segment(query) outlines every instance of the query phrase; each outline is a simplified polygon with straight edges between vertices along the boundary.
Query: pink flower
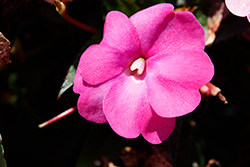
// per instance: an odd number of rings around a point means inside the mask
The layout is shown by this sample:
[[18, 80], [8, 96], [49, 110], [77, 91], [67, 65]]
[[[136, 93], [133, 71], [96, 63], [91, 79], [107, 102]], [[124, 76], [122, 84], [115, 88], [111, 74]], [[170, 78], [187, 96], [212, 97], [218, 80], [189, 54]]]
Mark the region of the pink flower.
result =
[[247, 16], [248, 21], [250, 21], [250, 0], [225, 0], [225, 3], [230, 12], [237, 16], [243, 17]]
[[121, 12], [113, 11], [107, 14], [104, 29], [104, 34], [103, 39], [100, 44], [91, 46], [82, 54], [75, 77], [74, 92], [79, 93], [78, 108], [80, 114], [88, 120], [98, 123], [103, 123], [108, 122], [113, 130], [119, 135], [128, 138], [135, 138], [142, 134], [145, 139], [151, 143], [156, 144], [160, 143], [170, 136], [175, 126], [175, 118], [191, 112], [197, 107], [200, 102], [201, 98], [199, 91], [200, 87], [210, 81], [213, 75], [214, 71], [213, 65], [210, 59], [204, 51], [204, 33], [203, 29], [191, 12], [173, 12], [174, 7], [170, 4], [162, 3], [143, 10], [138, 12], [129, 18]]

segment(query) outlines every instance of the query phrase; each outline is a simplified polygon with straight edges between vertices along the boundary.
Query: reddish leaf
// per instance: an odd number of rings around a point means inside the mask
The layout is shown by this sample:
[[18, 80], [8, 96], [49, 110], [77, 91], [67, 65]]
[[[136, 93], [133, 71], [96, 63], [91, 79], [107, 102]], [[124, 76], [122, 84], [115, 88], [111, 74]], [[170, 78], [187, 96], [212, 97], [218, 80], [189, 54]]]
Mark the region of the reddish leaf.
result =
[[0, 31], [0, 61], [4, 64], [11, 63], [11, 60], [9, 60], [9, 47], [10, 43], [8, 39], [4, 37], [4, 36]]

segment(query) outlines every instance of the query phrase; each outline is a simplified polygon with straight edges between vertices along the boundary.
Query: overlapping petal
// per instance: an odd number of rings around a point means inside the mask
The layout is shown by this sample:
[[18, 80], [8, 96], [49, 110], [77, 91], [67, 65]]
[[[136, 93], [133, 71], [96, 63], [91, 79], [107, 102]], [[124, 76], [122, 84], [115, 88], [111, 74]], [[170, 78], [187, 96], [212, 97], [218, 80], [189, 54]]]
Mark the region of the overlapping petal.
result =
[[138, 35], [135, 28], [127, 16], [120, 12], [116, 11], [111, 12], [107, 15], [104, 27], [104, 35], [103, 39], [99, 45], [92, 45], [85, 51], [81, 57], [78, 67], [80, 74], [84, 81], [91, 85], [97, 85], [102, 83], [116, 76], [122, 72], [134, 59], [140, 56], [140, 44], [139, 40]]
[[[170, 20], [169, 21], [165, 29], [159, 35], [151, 47], [147, 52], [147, 55], [150, 57], [158, 54], [171, 52], [188, 49], [191, 50], [195, 49], [198, 50], [204, 50], [205, 44], [204, 35], [204, 31], [202, 27], [193, 14], [185, 11], [186, 12], [179, 12], [175, 13], [174, 18]], [[152, 32], [148, 32], [149, 34]], [[158, 31], [160, 30], [155, 30]]]
[[[98, 94], [99, 92], [94, 89], [90, 89], [87, 91], [87, 94], [81, 94], [78, 100], [77, 107], [80, 115], [86, 119], [86, 120], [97, 123], [103, 123], [107, 122], [106, 118], [103, 112], [103, 96], [102, 94]], [[92, 94], [93, 92], [94, 94], [94, 95]], [[90, 97], [87, 96], [90, 95]]]
[[150, 103], [153, 108], [157, 114], [163, 117], [175, 117], [184, 115], [192, 111], [197, 107], [200, 102], [201, 96], [198, 89], [203, 85], [210, 81], [214, 73], [213, 68], [213, 64], [209, 58], [202, 50], [198, 51], [183, 50], [181, 51], [177, 51], [163, 55], [156, 56], [151, 58], [147, 60], [147, 73], [146, 82], [148, 86], [148, 95]]
[[79, 71], [78, 69], [75, 76], [75, 80], [73, 88], [74, 92], [79, 93], [80, 93], [80, 98], [79, 96], [77, 107], [80, 114], [82, 116], [86, 119], [93, 122], [99, 123], [103, 123], [107, 122], [106, 118], [103, 112], [103, 101], [104, 97], [111, 86], [112, 85], [111, 81], [95, 87], [88, 86], [88, 84], [83, 81], [80, 75]]
[[151, 114], [152, 114], [151, 118], [148, 123], [147, 126], [143, 127], [142, 136], [148, 141], [153, 144], [158, 144], [162, 142], [170, 136], [170, 135], [173, 131], [175, 126], [175, 122], [176, 118], [164, 118], [157, 115], [152, 108]]
[[124, 76], [120, 78], [117, 82], [110, 90], [104, 100], [104, 112], [107, 119], [110, 125], [115, 132], [121, 136], [128, 138], [134, 138], [138, 137], [141, 132], [142, 127], [146, 126], [150, 116], [151, 109], [148, 101], [146, 92], [147, 88], [145, 82], [136, 80], [133, 76], [129, 76], [124, 75]]
[[74, 81], [73, 90], [74, 92], [80, 94], [84, 91], [83, 80], [81, 76], [79, 70], [80, 72], [79, 68], [77, 68]]
[[167, 52], [161, 55], [157, 55], [147, 60], [147, 74], [150, 75], [159, 76], [171, 81], [183, 84], [187, 87], [190, 87], [194, 89], [198, 89], [205, 84], [211, 80], [214, 74], [214, 68], [213, 64], [207, 54], [202, 50], [178, 50], [173, 52]]
[[204, 33], [203, 29], [200, 24], [192, 13], [188, 12], [181, 12], [173, 13], [173, 6], [170, 4], [159, 4], [136, 13], [130, 19], [135, 26], [138, 31], [139, 36], [142, 44], [142, 50], [143, 54], [147, 57], [151, 57], [160, 52], [167, 52], [172, 50], [185, 49], [192, 49], [194, 48], [203, 50], [205, 45], [204, 38]]
[[199, 91], [185, 86], [178, 83], [169, 81], [164, 78], [160, 77], [155, 77], [151, 76], [147, 83], [150, 87], [148, 90], [148, 94], [150, 103], [152, 107], [159, 116], [167, 118], [170, 117], [175, 117], [182, 116], [191, 112], [197, 107], [200, 102], [201, 98]]
[[174, 7], [170, 4], [162, 3], [163, 4], [158, 4], [154, 6], [148, 8], [144, 10], [138, 12], [130, 17], [131, 22], [133, 23], [137, 30], [141, 44], [142, 54], [145, 58], [148, 58], [147, 52], [158, 38], [163, 31], [165, 30], [169, 23], [174, 17], [175, 13], [173, 11]]

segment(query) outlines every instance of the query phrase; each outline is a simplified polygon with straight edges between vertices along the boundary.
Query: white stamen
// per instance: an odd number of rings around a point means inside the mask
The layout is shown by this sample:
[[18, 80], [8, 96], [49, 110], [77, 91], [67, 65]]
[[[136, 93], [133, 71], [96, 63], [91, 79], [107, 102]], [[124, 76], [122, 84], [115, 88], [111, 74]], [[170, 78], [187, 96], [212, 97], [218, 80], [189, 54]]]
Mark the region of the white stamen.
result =
[[137, 70], [137, 74], [140, 75], [143, 73], [144, 69], [146, 64], [145, 59], [141, 58], [138, 58], [138, 59], [134, 61], [130, 67], [131, 72], [132, 71]]

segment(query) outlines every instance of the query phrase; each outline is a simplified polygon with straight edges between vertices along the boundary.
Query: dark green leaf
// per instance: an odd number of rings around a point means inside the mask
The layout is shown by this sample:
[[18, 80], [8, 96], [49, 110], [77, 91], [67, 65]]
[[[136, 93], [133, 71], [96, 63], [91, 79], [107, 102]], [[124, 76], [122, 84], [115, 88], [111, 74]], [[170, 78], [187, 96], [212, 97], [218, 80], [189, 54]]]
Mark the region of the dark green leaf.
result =
[[75, 76], [76, 69], [75, 69], [74, 65], [71, 65], [68, 71], [68, 75], [67, 73], [65, 80], [62, 85], [58, 95], [58, 100], [62, 94], [69, 88], [73, 85]]
[[200, 10], [196, 10], [195, 15], [197, 19], [203, 27], [207, 26], [207, 16]]

